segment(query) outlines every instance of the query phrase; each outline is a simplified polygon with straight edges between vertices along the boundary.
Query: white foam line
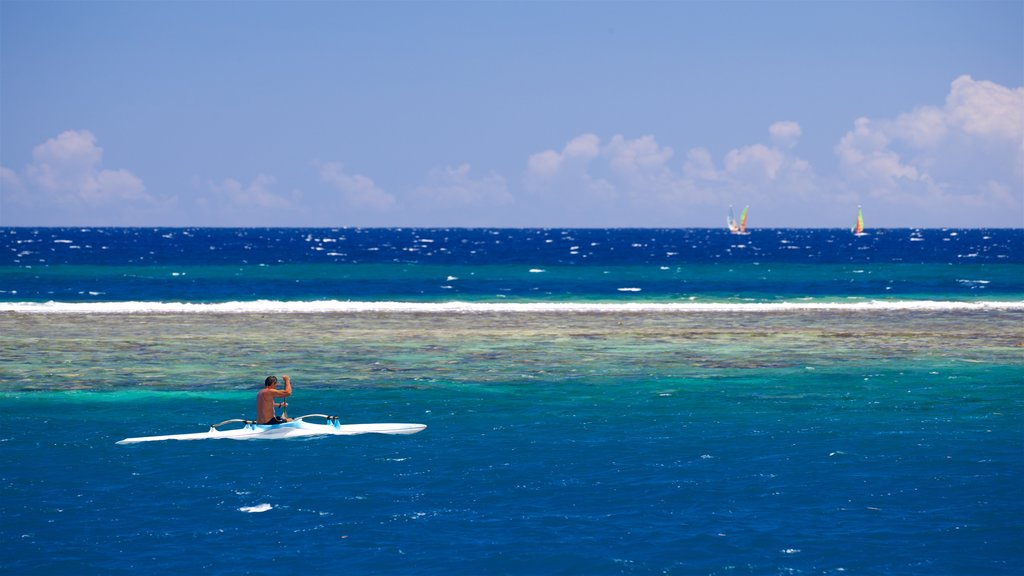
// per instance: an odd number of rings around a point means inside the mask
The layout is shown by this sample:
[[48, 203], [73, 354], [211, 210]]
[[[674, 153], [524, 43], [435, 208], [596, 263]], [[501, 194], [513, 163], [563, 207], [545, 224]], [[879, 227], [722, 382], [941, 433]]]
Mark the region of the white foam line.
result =
[[933, 311], [956, 310], [1024, 310], [1024, 301], [957, 301], [881, 300], [849, 302], [685, 303], [514, 303], [468, 302], [421, 303], [407, 302], [304, 301], [295, 302], [259, 300], [219, 303], [123, 302], [78, 303], [54, 302], [37, 303], [15, 302], [0, 303], [0, 312], [35, 314], [209, 314], [283, 313], [360, 313], [381, 312], [404, 313], [678, 313], [704, 312], [773, 312], [802, 311]]

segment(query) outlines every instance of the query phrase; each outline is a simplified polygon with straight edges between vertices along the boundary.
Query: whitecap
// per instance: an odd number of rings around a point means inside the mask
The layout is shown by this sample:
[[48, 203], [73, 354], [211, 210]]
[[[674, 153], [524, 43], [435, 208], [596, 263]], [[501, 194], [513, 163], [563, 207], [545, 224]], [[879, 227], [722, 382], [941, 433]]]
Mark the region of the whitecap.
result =
[[247, 513], [260, 513], [268, 511], [272, 509], [272, 506], [268, 503], [262, 503], [254, 506], [240, 507], [239, 511]]

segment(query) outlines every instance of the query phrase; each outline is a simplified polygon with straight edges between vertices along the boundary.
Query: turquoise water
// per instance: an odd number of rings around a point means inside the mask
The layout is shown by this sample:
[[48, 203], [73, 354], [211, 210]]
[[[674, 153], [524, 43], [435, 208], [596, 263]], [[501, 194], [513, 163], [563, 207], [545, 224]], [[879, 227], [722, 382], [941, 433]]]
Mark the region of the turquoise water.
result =
[[695, 264], [530, 267], [525, 265], [329, 264], [127, 266], [67, 265], [48, 267], [0, 267], [5, 282], [15, 287], [15, 301], [95, 302], [142, 300], [186, 302], [264, 300], [316, 301], [326, 299], [368, 301], [435, 302], [439, 301], [498, 302], [718, 302], [722, 303], [896, 299], [979, 301], [1019, 301], [1024, 298], [1024, 264], [908, 264], [902, 263], [866, 264], [740, 263], [730, 265], [705, 263]]

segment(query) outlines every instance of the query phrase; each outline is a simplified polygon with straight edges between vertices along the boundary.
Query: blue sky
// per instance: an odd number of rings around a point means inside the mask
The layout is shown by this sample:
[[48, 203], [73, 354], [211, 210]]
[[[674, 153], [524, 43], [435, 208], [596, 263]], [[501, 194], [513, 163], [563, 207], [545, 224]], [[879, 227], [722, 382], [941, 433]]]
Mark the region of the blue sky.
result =
[[879, 227], [1024, 227], [1024, 1], [1007, 2], [306, 2], [2, 2], [0, 9], [0, 225], [259, 226], [481, 226], [722, 227], [729, 206], [750, 205], [750, 227], [837, 227], [850, 225], [860, 204], [868, 224]]

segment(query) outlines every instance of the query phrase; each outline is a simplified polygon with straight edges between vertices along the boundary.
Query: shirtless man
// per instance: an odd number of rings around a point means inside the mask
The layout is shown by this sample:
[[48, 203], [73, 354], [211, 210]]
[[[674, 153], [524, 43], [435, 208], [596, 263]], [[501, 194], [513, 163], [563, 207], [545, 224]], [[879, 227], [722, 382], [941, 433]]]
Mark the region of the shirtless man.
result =
[[280, 418], [275, 415], [275, 407], [286, 407], [287, 403], [283, 401], [280, 403], [274, 403], [274, 398], [286, 398], [292, 394], [292, 389], [289, 376], [285, 375], [283, 378], [285, 385], [284, 390], [277, 390], [278, 381], [276, 376], [270, 376], [266, 378], [264, 388], [257, 393], [257, 423], [262, 424], [278, 424], [291, 421], [291, 418]]

